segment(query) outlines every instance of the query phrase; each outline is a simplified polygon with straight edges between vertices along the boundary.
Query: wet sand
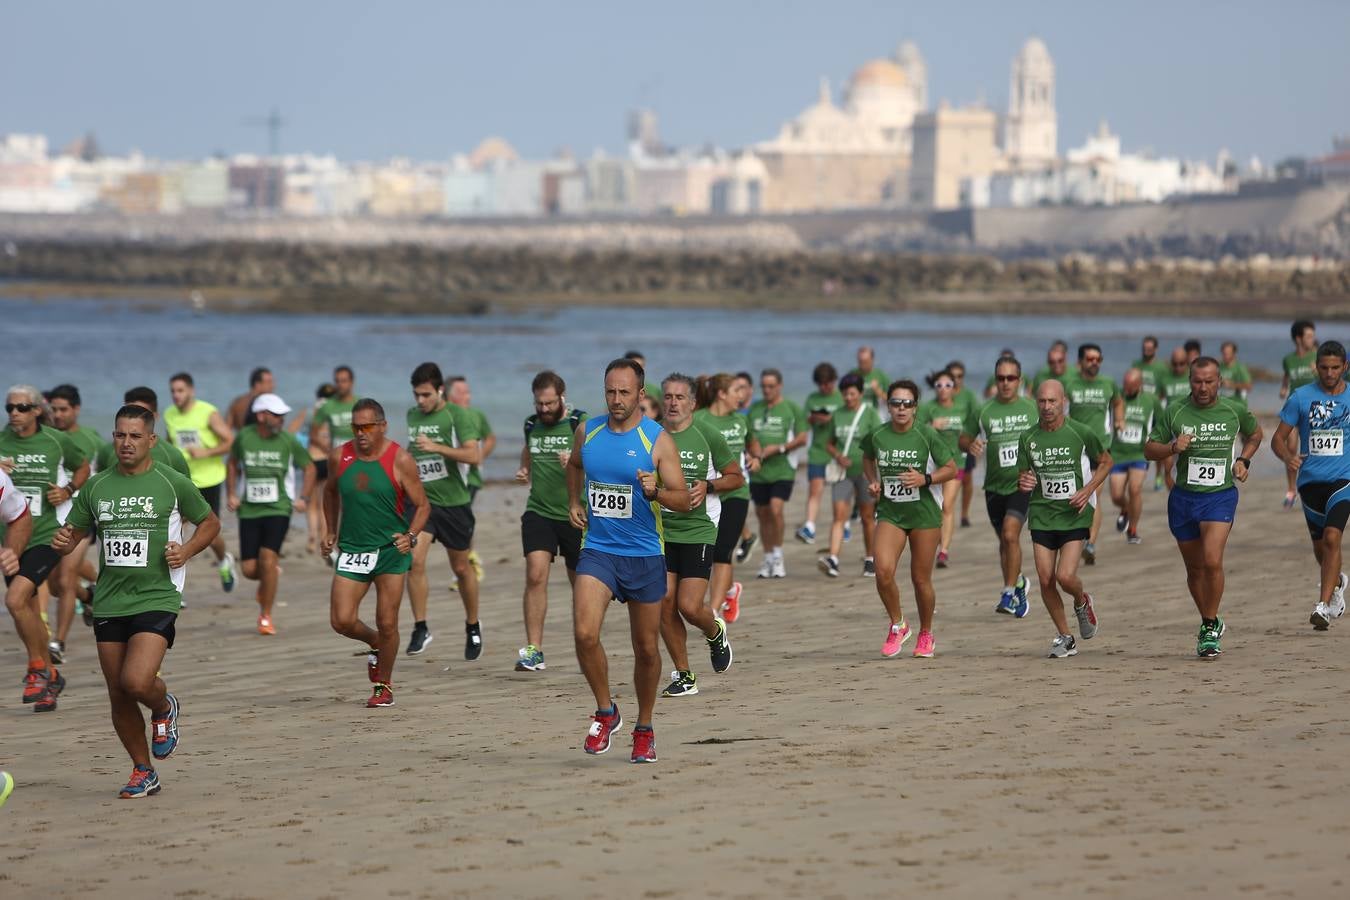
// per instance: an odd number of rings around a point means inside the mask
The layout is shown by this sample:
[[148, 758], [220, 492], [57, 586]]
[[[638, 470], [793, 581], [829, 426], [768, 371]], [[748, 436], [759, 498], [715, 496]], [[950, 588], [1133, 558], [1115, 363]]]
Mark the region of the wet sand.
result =
[[[788, 580], [755, 582], [758, 553], [737, 571], [747, 588], [742, 617], [730, 630], [737, 661], [727, 675], [713, 676], [696, 638], [690, 646], [702, 693], [657, 702], [658, 764], [629, 765], [627, 726], [608, 755], [589, 758], [580, 749], [592, 703], [571, 649], [566, 579], [555, 566], [543, 674], [511, 671], [523, 634], [519, 608], [523, 574], [516, 525], [525, 494], [518, 488], [492, 488], [480, 497], [478, 545], [489, 571], [483, 590], [484, 656], [473, 664], [462, 660], [461, 610], [443, 558], [434, 559], [430, 649], [396, 666], [397, 708], [367, 711], [364, 661], [327, 626], [327, 571], [303, 553], [303, 530], [291, 533], [276, 637], [257, 636], [249, 584], [223, 595], [207, 561], [194, 561], [177, 641], [164, 675], [183, 703], [181, 750], [160, 767], [163, 793], [138, 803], [115, 798], [131, 767], [112, 731], [89, 632], [76, 622], [59, 712], [37, 716], [17, 702], [23, 656], [12, 636], [0, 645], [0, 669], [13, 679], [0, 714], [0, 762], [19, 782], [4, 811], [2, 897], [58, 897], [704, 896], [734, 898], [883, 896], [917, 888], [934, 897], [1310, 896], [1342, 894], [1350, 880], [1344, 801], [1350, 783], [1343, 761], [1350, 744], [1349, 621], [1317, 634], [1306, 624], [1317, 586], [1301, 515], [1281, 511], [1282, 477], [1263, 447], [1229, 547], [1225, 655], [1212, 663], [1194, 658], [1195, 614], [1164, 518], [1165, 494], [1147, 492], [1142, 546], [1130, 547], [1105, 523], [1098, 565], [1082, 570], [1101, 616], [1101, 632], [1073, 660], [1044, 659], [1054, 629], [1036, 599], [1026, 620], [997, 616], [996, 546], [977, 491], [970, 528], [957, 532], [951, 569], [938, 572], [937, 658], [880, 658], [886, 622], [872, 582], [860, 577], [861, 538], [846, 546], [845, 577], [830, 581], [815, 570], [816, 547], [787, 546]], [[625, 614], [612, 606], [605, 633], [617, 699], [627, 717], [635, 715]], [[800, 520], [805, 491], [799, 486], [789, 521]], [[915, 613], [908, 584], [901, 579], [906, 614]]]

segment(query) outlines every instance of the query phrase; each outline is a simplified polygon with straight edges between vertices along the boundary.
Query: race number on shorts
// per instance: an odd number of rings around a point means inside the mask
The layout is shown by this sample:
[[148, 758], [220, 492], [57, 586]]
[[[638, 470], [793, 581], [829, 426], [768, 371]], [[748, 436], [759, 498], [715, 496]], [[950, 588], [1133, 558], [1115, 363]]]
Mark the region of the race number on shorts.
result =
[[419, 478], [421, 482], [428, 482], [442, 480], [448, 478], [448, 471], [443, 457], [438, 456], [417, 459]]
[[1222, 486], [1225, 480], [1228, 462], [1221, 459], [1209, 459], [1193, 458], [1188, 461], [1187, 476], [1187, 484], [1202, 487], [1215, 487]]
[[631, 519], [632, 515], [632, 485], [619, 485], [591, 481], [588, 487], [590, 509], [592, 514], [601, 518]]
[[149, 558], [149, 534], [147, 530], [109, 532], [103, 536], [103, 544], [104, 564], [109, 567], [121, 567], [144, 568], [148, 566]]
[[1332, 430], [1310, 430], [1308, 441], [1308, 451], [1310, 456], [1329, 457], [1338, 457], [1342, 455], [1343, 449], [1343, 432], [1338, 429]]
[[916, 502], [920, 499], [918, 489], [913, 487], [907, 487], [899, 476], [884, 476], [882, 482], [883, 489], [882, 494], [883, 498], [889, 501], [901, 503]]
[[1062, 477], [1042, 476], [1040, 480], [1042, 496], [1046, 499], [1055, 500], [1066, 500], [1072, 497], [1075, 492], [1076, 480], [1072, 477]]
[[245, 491], [246, 502], [258, 504], [274, 503], [279, 501], [279, 490], [275, 479], [255, 480], [246, 480]]
[[338, 571], [353, 574], [370, 574], [376, 566], [379, 556], [379, 551], [367, 551], [363, 552], [340, 552], [338, 558], [336, 567]]

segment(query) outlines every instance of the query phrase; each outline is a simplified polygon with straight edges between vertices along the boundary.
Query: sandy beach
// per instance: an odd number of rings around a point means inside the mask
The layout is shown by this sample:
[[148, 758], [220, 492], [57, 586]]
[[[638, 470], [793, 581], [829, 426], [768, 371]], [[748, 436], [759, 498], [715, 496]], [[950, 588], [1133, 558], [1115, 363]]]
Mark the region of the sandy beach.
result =
[[[861, 537], [846, 546], [844, 579], [828, 580], [815, 570], [816, 547], [787, 546], [788, 579], [756, 583], [757, 554], [737, 571], [747, 588], [741, 619], [730, 629], [736, 663], [724, 677], [711, 674], [703, 648], [690, 644], [702, 694], [657, 702], [657, 765], [629, 765], [627, 726], [607, 756], [587, 757], [580, 748], [593, 703], [572, 653], [568, 594], [561, 564], [554, 567], [543, 674], [511, 670], [523, 638], [518, 527], [524, 489], [493, 486], [480, 497], [478, 546], [489, 571], [482, 597], [485, 654], [474, 664], [462, 660], [462, 611], [443, 556], [434, 557], [431, 625], [436, 638], [424, 656], [397, 662], [397, 708], [367, 711], [364, 661], [328, 627], [328, 573], [291, 531], [275, 638], [256, 635], [251, 585], [223, 594], [207, 560], [192, 563], [185, 612], [163, 674], [183, 704], [181, 749], [160, 767], [163, 793], [136, 804], [115, 797], [131, 768], [112, 731], [90, 632], [76, 622], [59, 711], [37, 716], [18, 702], [23, 655], [6, 622], [0, 665], [12, 688], [0, 708], [0, 763], [19, 783], [3, 811], [1, 897], [575, 897], [866, 897], [919, 889], [934, 897], [1337, 896], [1350, 880], [1344, 798], [1350, 790], [1350, 683], [1346, 678], [1350, 621], [1316, 634], [1306, 622], [1317, 584], [1301, 514], [1281, 511], [1282, 473], [1263, 446], [1229, 546], [1225, 654], [1213, 663], [1194, 658], [1195, 613], [1164, 517], [1165, 494], [1147, 492], [1142, 546], [1130, 547], [1105, 523], [1097, 565], [1082, 570], [1101, 617], [1102, 631], [1071, 660], [1044, 659], [1053, 630], [1037, 598], [1026, 620], [997, 616], [996, 545], [977, 492], [970, 528], [957, 533], [951, 569], [937, 572], [936, 659], [880, 658], [886, 620], [872, 582], [860, 577]], [[617, 699], [626, 716], [634, 713], [626, 614], [612, 606], [605, 631]], [[800, 483], [789, 517], [799, 521], [805, 492]], [[904, 610], [913, 615], [912, 591], [902, 578]]]

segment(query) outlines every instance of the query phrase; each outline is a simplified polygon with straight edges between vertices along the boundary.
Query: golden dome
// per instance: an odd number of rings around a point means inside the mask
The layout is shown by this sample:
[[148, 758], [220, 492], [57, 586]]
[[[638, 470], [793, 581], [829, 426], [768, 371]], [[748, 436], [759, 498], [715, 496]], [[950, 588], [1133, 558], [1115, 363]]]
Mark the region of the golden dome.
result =
[[470, 155], [469, 160], [471, 167], [475, 169], [481, 169], [497, 162], [515, 162], [519, 157], [517, 151], [507, 142], [502, 138], [493, 136], [483, 140]]
[[904, 87], [909, 83], [903, 70], [893, 62], [883, 59], [875, 59], [865, 63], [855, 71], [850, 81], [850, 88], [866, 86]]

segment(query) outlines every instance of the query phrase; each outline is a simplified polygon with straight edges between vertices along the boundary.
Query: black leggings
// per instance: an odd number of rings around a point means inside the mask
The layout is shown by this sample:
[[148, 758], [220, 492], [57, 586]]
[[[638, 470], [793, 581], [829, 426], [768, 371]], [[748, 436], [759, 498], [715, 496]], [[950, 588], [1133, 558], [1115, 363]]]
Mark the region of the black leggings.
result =
[[749, 508], [749, 500], [745, 498], [726, 498], [721, 500], [721, 511], [716, 542], [714, 547], [713, 562], [730, 564], [733, 560], [733, 553], [740, 539]]

